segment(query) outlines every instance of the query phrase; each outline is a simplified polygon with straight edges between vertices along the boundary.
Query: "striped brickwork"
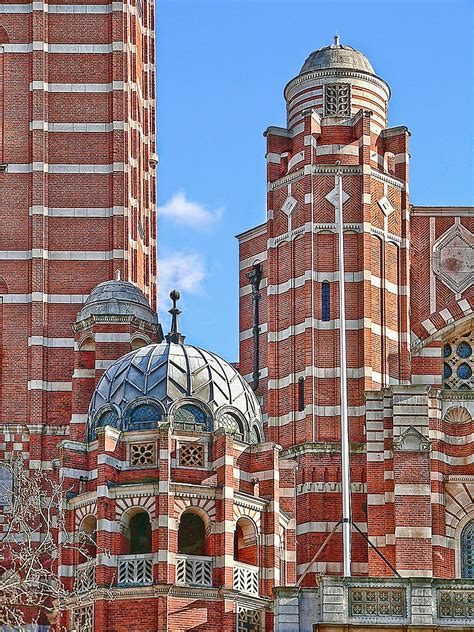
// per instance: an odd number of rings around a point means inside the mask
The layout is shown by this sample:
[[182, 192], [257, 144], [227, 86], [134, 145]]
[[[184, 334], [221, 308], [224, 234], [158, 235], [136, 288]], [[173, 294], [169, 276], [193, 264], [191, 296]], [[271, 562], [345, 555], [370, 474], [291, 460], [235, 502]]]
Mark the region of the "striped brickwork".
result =
[[2, 146], [0, 181], [0, 251], [2, 392], [1, 422], [10, 423], [66, 424], [70, 416], [72, 380], [80, 378], [73, 361], [74, 337], [71, 326], [79, 309], [93, 287], [121, 271], [123, 277], [140, 285], [152, 304], [156, 305], [156, 247], [154, 89], [154, 4], [113, 2], [29, 3], [4, 2], [0, 7], [0, 135]]
[[[272, 614], [269, 608], [273, 587], [294, 580], [294, 520], [290, 517], [294, 507], [294, 463], [285, 460], [279, 473], [280, 448], [271, 442], [250, 446], [236, 441], [222, 430], [211, 433], [172, 432], [166, 423], [160, 430], [122, 433], [108, 427], [98, 432], [98, 439], [88, 445], [67, 440], [62, 443], [60, 471], [69, 487], [78, 492], [70, 502], [68, 529], [77, 534], [89, 515], [97, 518], [97, 555], [95, 569], [95, 588], [86, 597], [94, 600], [95, 629], [128, 629], [134, 610], [134, 600], [149, 600], [146, 617], [140, 619], [140, 630], [182, 630], [186, 622], [199, 621], [208, 630], [217, 630], [221, 620], [225, 630], [235, 630], [239, 606], [266, 611], [266, 627], [272, 630]], [[197, 514], [205, 524], [205, 554], [213, 568], [209, 585], [181, 585], [177, 576], [179, 523], [184, 512]], [[130, 519], [138, 510], [149, 514], [152, 530], [152, 547], [150, 557], [154, 587], [122, 586], [118, 580], [119, 565], [128, 552], [127, 529]], [[244, 591], [235, 585], [234, 531], [241, 522], [252, 527], [244, 535], [248, 548], [253, 550], [251, 565], [259, 577], [254, 592]], [[60, 573], [66, 585], [72, 589], [80, 571], [81, 555], [77, 550], [60, 548]], [[201, 467], [182, 467], [179, 454], [183, 444], [197, 441], [204, 446], [205, 459]], [[131, 460], [131, 445], [138, 443], [155, 445], [155, 462], [147, 467], [134, 467]], [[69, 614], [65, 612], [62, 619], [66, 625]], [[72, 600], [69, 605], [72, 610], [78, 605]]]
[[[251, 382], [254, 357], [252, 290], [247, 274], [257, 263], [262, 266], [259, 345], [260, 384], [257, 391], [263, 399], [268, 433], [298, 464], [297, 507], [297, 572], [312, 584], [315, 573], [336, 574], [342, 572], [340, 529], [333, 536], [310, 570], [307, 565], [341, 516], [339, 425], [339, 329], [335, 175], [338, 168], [342, 172], [345, 258], [346, 323], [353, 517], [359, 528], [374, 539], [402, 574], [454, 576], [454, 565], [438, 564], [430, 537], [443, 524], [442, 494], [432, 480], [437, 470], [431, 449], [417, 452], [394, 449], [394, 440], [417, 422], [405, 420], [413, 405], [427, 441], [432, 442], [432, 424], [427, 387], [443, 388], [443, 344], [460, 328], [472, 328], [472, 284], [468, 283], [467, 244], [472, 244], [472, 213], [467, 209], [409, 207], [409, 133], [406, 127], [387, 128], [387, 109], [390, 92], [386, 83], [377, 77], [339, 69], [328, 69], [302, 74], [286, 85], [287, 127], [267, 129], [267, 222], [240, 235], [240, 370]], [[324, 85], [339, 82], [351, 83], [351, 116], [324, 117]], [[353, 574], [391, 574], [391, 570], [371, 551], [358, 533], [353, 534]], [[448, 258], [453, 250], [460, 261], [451, 280]], [[329, 318], [323, 302], [323, 283], [329, 286]], [[448, 439], [442, 439], [441, 453], [446, 454]], [[413, 560], [413, 549], [420, 549], [419, 562]], [[471, 441], [468, 431], [458, 442]], [[450, 290], [445, 281], [460, 288]]]

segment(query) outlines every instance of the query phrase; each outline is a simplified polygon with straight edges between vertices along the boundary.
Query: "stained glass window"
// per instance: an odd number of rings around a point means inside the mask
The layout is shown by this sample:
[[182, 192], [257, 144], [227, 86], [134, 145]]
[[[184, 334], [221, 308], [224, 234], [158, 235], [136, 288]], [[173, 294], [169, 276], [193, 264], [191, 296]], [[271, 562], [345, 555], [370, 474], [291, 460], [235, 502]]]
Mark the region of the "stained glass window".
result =
[[321, 291], [322, 313], [322, 321], [330, 321], [330, 286], [328, 281], [323, 281]]
[[138, 405], [131, 411], [127, 426], [127, 430], [132, 430], [151, 429], [156, 428], [158, 424], [162, 419], [162, 413], [161, 409], [154, 405], [149, 403], [144, 403]]
[[461, 575], [463, 578], [474, 579], [474, 521], [470, 521], [464, 528], [461, 535]]
[[473, 353], [472, 349], [473, 345], [473, 334], [471, 332], [459, 336], [453, 339], [444, 345], [443, 350], [444, 363], [443, 368], [444, 388], [456, 390], [472, 390], [473, 386]]
[[202, 409], [195, 405], [191, 404], [185, 404], [177, 409], [175, 415], [175, 426], [184, 430], [194, 431], [197, 430], [206, 430], [206, 426], [207, 420], [206, 415]]

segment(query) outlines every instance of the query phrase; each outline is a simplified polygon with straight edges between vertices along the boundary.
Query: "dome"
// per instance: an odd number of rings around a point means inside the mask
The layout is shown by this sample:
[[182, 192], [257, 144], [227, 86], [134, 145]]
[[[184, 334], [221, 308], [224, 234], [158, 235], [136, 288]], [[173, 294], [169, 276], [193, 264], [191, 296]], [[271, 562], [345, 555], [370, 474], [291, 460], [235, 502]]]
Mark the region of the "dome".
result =
[[122, 315], [133, 316], [152, 323], [158, 323], [157, 314], [153, 312], [147, 299], [142, 291], [136, 286], [130, 282], [117, 279], [103, 282], [96, 286], [91, 292], [82, 308], [78, 314], [77, 320], [83, 320], [92, 316], [103, 315]]
[[235, 368], [217, 355], [192, 345], [169, 342], [149, 345], [133, 351], [119, 359], [105, 371], [96, 388], [90, 404], [88, 422], [90, 440], [95, 438], [97, 426], [111, 425], [125, 431], [155, 428], [167, 418], [172, 425], [179, 420], [179, 427], [185, 430], [211, 430], [221, 426], [228, 427], [234, 425], [235, 432], [245, 439], [255, 442], [262, 437], [260, 406], [251, 388]]
[[348, 45], [343, 45], [339, 43], [339, 39], [336, 35], [335, 42], [333, 45], [323, 47], [311, 53], [305, 62], [299, 74], [303, 74], [308, 72], [332, 68], [352, 70], [375, 74], [373, 67], [365, 55], [361, 52]]

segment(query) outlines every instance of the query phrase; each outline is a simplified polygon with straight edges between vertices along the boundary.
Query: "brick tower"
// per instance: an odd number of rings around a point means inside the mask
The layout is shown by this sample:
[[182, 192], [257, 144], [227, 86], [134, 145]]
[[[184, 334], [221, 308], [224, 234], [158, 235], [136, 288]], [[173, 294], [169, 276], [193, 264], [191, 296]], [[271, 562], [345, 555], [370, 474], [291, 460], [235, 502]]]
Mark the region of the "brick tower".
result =
[[[388, 128], [389, 85], [377, 75], [365, 55], [336, 41], [310, 55], [299, 73], [286, 87], [287, 128], [267, 128], [267, 222], [240, 235], [240, 369], [264, 401], [268, 436], [284, 447], [283, 454], [298, 461], [297, 508], [297, 571], [305, 586], [314, 582], [314, 574], [342, 574], [342, 536], [340, 527], [330, 536], [342, 516], [341, 493], [339, 310], [339, 272], [337, 222], [337, 174], [341, 174], [343, 191], [344, 271], [346, 303], [347, 372], [353, 531], [351, 572], [355, 575], [392, 575], [389, 566], [370, 548], [356, 527], [366, 534], [402, 575], [454, 577], [453, 542], [447, 540], [440, 481], [448, 474], [470, 474], [469, 424], [461, 430], [444, 429], [448, 434], [462, 432], [463, 440], [439, 433], [433, 409], [445, 410], [454, 393], [431, 390], [443, 388], [442, 344], [448, 354], [445, 378], [458, 371], [460, 378], [444, 389], [465, 389], [456, 395], [465, 407], [465, 417], [470, 420], [471, 358], [472, 278], [468, 262], [472, 239], [472, 209], [418, 209], [410, 207], [408, 197], [409, 130], [405, 127]], [[442, 553], [430, 540], [435, 532], [441, 545]], [[456, 347], [468, 360], [456, 357]]]
[[[83, 302], [97, 283], [115, 278], [117, 272], [141, 288], [152, 305], [156, 307], [155, 113], [154, 86], [154, 3], [148, 0], [128, 3], [112, 2], [85, 4], [3, 3], [0, 9], [0, 291], [1, 422], [21, 424], [67, 424], [70, 418], [74, 338], [71, 326]], [[48, 457], [38, 453], [36, 459]]]

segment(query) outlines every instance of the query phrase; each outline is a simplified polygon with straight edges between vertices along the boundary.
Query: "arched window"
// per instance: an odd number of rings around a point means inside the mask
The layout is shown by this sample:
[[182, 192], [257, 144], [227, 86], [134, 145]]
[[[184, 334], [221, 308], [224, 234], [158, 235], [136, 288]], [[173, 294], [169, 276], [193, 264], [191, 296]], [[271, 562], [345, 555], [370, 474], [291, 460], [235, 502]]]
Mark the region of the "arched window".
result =
[[257, 427], [255, 425], [251, 427], [250, 436], [250, 444], [255, 445], [261, 442], [261, 438], [260, 433]]
[[237, 416], [230, 413], [223, 413], [219, 421], [219, 426], [224, 428], [228, 432], [234, 434], [235, 438], [239, 440], [244, 441], [245, 436], [243, 425], [241, 421]]
[[150, 519], [148, 513], [144, 511], [135, 514], [130, 520], [129, 527], [129, 554], [146, 554], [151, 552], [152, 546], [152, 533]]
[[207, 429], [207, 417], [204, 411], [199, 407], [193, 404], [185, 404], [176, 410], [174, 423], [177, 428], [190, 431], [202, 431]]
[[465, 526], [461, 534], [461, 577], [469, 579], [474, 579], [474, 519]]
[[323, 281], [321, 288], [321, 294], [322, 316], [322, 321], [330, 321], [330, 285], [328, 281]]
[[96, 517], [92, 515], [87, 515], [81, 523], [80, 532], [81, 552], [86, 559], [95, 558], [97, 551], [97, 545], [96, 541], [97, 533], [97, 522]]
[[256, 566], [258, 563], [257, 538], [256, 529], [254, 524], [250, 519], [243, 517], [238, 520], [234, 532], [234, 559], [237, 561]]
[[305, 403], [304, 382], [304, 378], [300, 377], [298, 381], [298, 410], [300, 411], [304, 411], [305, 407]]
[[200, 516], [190, 512], [185, 512], [181, 517], [178, 532], [178, 553], [189, 555], [196, 555], [201, 556], [205, 555], [205, 546], [206, 542], [205, 525]]
[[161, 421], [163, 416], [162, 410], [158, 406], [147, 402], [139, 404], [132, 409], [128, 417], [126, 428], [127, 431], [152, 429], [156, 428]]

